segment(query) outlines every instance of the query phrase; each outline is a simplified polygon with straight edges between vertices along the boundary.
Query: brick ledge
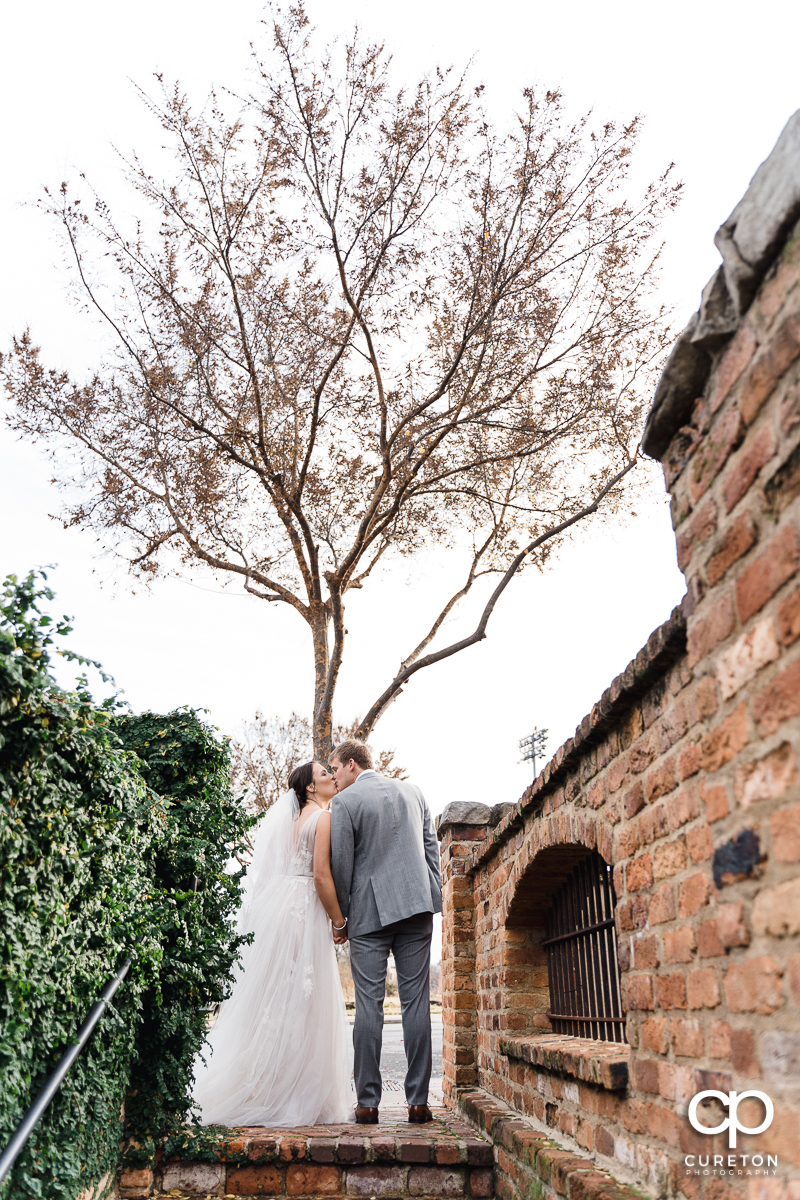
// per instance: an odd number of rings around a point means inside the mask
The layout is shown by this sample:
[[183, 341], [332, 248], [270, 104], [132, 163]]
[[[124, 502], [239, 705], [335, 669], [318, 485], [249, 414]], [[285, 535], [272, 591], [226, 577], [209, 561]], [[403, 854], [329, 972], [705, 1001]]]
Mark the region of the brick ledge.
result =
[[555, 1034], [548, 1034], [522, 1038], [500, 1038], [500, 1049], [502, 1054], [551, 1071], [571, 1076], [584, 1082], [591, 1083], [611, 1091], [622, 1091], [627, 1088], [629, 1080], [630, 1047], [626, 1044], [606, 1042]]
[[[472, 1123], [517, 1162], [520, 1171], [527, 1177], [527, 1194], [531, 1196], [550, 1196], [553, 1192], [572, 1200], [642, 1200], [643, 1194], [600, 1168], [593, 1160], [565, 1149], [499, 1100], [479, 1088], [459, 1095], [458, 1106]], [[495, 1171], [499, 1174], [497, 1195], [522, 1199], [523, 1193], [509, 1180], [504, 1179], [502, 1167], [498, 1164]]]

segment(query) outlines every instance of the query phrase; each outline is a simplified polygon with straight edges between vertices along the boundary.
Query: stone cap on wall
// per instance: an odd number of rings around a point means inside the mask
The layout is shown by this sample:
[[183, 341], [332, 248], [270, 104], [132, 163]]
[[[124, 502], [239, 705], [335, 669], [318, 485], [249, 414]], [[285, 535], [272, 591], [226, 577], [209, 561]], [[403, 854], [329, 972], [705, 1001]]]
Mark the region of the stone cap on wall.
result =
[[466, 825], [495, 827], [510, 811], [515, 806], [510, 803], [501, 803], [491, 806], [476, 802], [466, 802], [460, 801], [448, 803], [435, 822], [438, 838], [442, 838], [447, 829], [457, 826]]
[[788, 121], [770, 155], [757, 170], [743, 198], [717, 232], [714, 239], [724, 262], [703, 290], [700, 307], [677, 339], [658, 383], [642, 439], [642, 448], [650, 457], [661, 459], [678, 429], [685, 424], [698, 397], [702, 394], [714, 363], [714, 357], [738, 327], [768, 269], [776, 259], [800, 214], [800, 109]]

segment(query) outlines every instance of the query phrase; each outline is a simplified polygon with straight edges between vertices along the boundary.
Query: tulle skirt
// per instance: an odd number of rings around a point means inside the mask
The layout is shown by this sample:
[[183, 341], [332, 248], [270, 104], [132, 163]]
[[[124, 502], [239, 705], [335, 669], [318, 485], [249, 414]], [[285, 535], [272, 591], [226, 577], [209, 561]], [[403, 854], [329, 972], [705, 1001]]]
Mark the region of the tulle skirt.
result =
[[249, 918], [255, 937], [252, 945], [244, 948], [232, 995], [224, 1002], [201, 1056], [195, 1060], [194, 1098], [200, 1108], [202, 1123], [232, 1126], [289, 1126], [346, 1122], [351, 1115], [352, 1041], [328, 919], [309, 875], [282, 875], [258, 897], [257, 911]]

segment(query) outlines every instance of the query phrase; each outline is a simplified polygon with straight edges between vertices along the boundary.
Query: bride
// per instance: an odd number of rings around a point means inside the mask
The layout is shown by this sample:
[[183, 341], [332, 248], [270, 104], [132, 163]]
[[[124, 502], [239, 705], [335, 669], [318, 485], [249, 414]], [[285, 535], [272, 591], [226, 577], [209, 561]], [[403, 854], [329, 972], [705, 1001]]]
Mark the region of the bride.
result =
[[345, 927], [330, 871], [330, 801], [336, 790], [331, 774], [315, 761], [294, 769], [289, 779], [289, 791], [278, 800], [258, 826], [239, 924], [241, 931], [254, 933], [253, 944], [242, 948], [239, 975], [230, 998], [224, 1002], [201, 1057], [196, 1058], [194, 1096], [203, 1123], [236, 1126], [291, 1126], [345, 1122], [351, 1115], [350, 1077], [352, 1045], [330, 926]]

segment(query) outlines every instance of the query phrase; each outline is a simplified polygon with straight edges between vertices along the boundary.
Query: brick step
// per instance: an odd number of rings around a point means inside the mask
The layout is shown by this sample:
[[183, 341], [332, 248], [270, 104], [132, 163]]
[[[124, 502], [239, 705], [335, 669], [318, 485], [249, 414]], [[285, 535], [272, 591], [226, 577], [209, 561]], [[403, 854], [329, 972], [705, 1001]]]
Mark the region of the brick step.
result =
[[167, 1141], [158, 1155], [155, 1170], [125, 1168], [118, 1179], [121, 1200], [191, 1197], [243, 1196], [260, 1197], [301, 1197], [307, 1200], [344, 1196], [375, 1200], [412, 1197], [416, 1200], [467, 1199], [490, 1200], [494, 1194], [493, 1145], [461, 1117], [436, 1108], [433, 1121], [423, 1125], [409, 1125], [400, 1112], [382, 1111], [378, 1126], [337, 1125], [284, 1129], [186, 1129]]

